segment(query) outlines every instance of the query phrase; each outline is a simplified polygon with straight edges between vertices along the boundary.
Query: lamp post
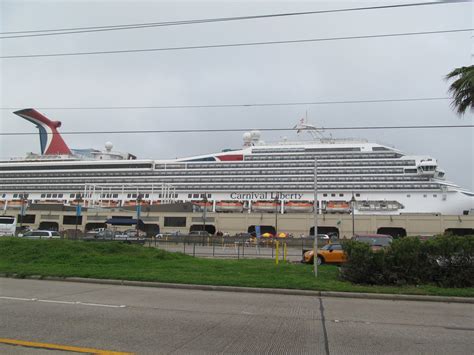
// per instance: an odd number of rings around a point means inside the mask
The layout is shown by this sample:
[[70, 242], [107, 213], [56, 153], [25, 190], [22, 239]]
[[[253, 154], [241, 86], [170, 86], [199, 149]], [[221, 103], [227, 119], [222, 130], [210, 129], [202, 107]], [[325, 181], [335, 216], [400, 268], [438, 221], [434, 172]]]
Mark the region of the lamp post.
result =
[[317, 163], [317, 158], [315, 155], [314, 168], [314, 230], [313, 253], [313, 257], [314, 273], [316, 278], [318, 275], [317, 252], [318, 250], [317, 242], [318, 226], [318, 198], [317, 179], [318, 181], [317, 169], [318, 161]]
[[28, 200], [22, 196], [21, 200], [20, 217], [20, 227], [19, 229], [20, 233], [23, 233], [23, 218], [25, 214], [25, 204], [27, 204]]
[[[76, 211], [75, 228], [74, 238], [75, 240], [77, 239], [77, 235], [79, 218], [81, 215], [81, 208], [82, 208], [81, 204], [83, 201], [83, 200], [80, 195], [75, 201], [77, 203], [76, 207]], [[82, 226], [82, 223], [81, 224]]]
[[137, 215], [136, 222], [136, 238], [140, 237], [139, 236], [139, 224], [141, 212], [142, 195], [138, 194], [136, 201], [136, 217]]
[[352, 236], [356, 235], [355, 234], [355, 216], [354, 212], [355, 204], [356, 200], [354, 196], [354, 193], [352, 193], [352, 197], [350, 201], [351, 202], [351, 206], [352, 222]]
[[276, 194], [275, 199], [274, 198], [276, 208], [275, 219], [275, 239], [278, 235], [278, 224], [279, 202], [278, 194]]
[[207, 204], [208, 200], [207, 198], [207, 194], [204, 194], [203, 203], [203, 212], [202, 216], [203, 224], [203, 231], [206, 231], [206, 222]]

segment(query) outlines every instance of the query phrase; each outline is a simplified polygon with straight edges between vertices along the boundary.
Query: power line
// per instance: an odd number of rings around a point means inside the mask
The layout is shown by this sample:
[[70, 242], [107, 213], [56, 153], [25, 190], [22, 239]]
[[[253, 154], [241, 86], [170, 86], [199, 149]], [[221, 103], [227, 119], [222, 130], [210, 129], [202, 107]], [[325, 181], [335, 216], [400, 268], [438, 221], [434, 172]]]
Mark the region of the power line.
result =
[[[108, 106], [86, 107], [35, 107], [35, 109], [42, 110], [114, 110], [119, 109], [123, 110], [146, 109], [181, 109], [204, 108], [218, 108], [253, 107], [291, 106], [318, 105], [345, 104], [376, 103], [399, 102], [433, 101], [452, 99], [449, 97], [428, 97], [426, 98], [411, 98], [389, 99], [356, 100], [332, 101], [319, 101], [297, 102], [264, 103], [231, 104], [190, 105], [173, 105], [151, 106]], [[0, 107], [0, 110], [16, 110], [25, 108], [23, 107]]]
[[12, 56], [0, 56], [0, 59], [27, 58], [48, 57], [74, 56], [91, 55], [112, 54], [137, 53], [163, 51], [191, 50], [200, 49], [224, 48], [250, 46], [271, 45], [290, 44], [345, 40], [381, 38], [420, 35], [426, 35], [446, 33], [456, 33], [473, 31], [474, 29], [470, 28], [471, 29], [459, 29], [445, 30], [429, 31], [413, 32], [384, 34], [368, 35], [335, 37], [292, 40], [273, 41], [253, 42], [226, 44], [206, 45], [175, 47], [152, 48], [142, 49], [113, 50], [107, 51], [85, 52], [58, 53], [44, 54], [10, 55]]
[[[12, 36], [2, 36], [0, 39], [18, 38], [59, 35], [83, 33], [123, 30], [157, 27], [171, 26], [190, 25], [208, 23], [224, 22], [248, 20], [271, 18], [279, 18], [283, 17], [322, 14], [374, 10], [397, 8], [425, 6], [447, 4], [450, 2], [444, 1], [435, 1], [433, 2], [427, 2], [389, 5], [349, 8], [298, 12], [278, 13], [248, 16], [226, 17], [197, 19], [157, 22], [124, 24], [105, 26], [81, 27], [22, 31], [0, 32], [0, 35], [14, 35]], [[466, 2], [470, 0], [461, 0], [455, 2]]]
[[[234, 132], [245, 132], [254, 130], [265, 131], [302, 131], [298, 128], [257, 128], [253, 127], [251, 128], [207, 129], [183, 129], [161, 130], [139, 130], [95, 131], [75, 131], [61, 132], [62, 135], [74, 135], [107, 134], [153, 134], [174, 133], [178, 134], [185, 133], [211, 133]], [[384, 130], [407, 129], [442, 129], [451, 128], [474, 128], [474, 124], [472, 125], [423, 125], [401, 126], [357, 126], [335, 127], [322, 127], [321, 130]], [[24, 132], [1, 132], [0, 136], [18, 136], [35, 135], [38, 133]]]

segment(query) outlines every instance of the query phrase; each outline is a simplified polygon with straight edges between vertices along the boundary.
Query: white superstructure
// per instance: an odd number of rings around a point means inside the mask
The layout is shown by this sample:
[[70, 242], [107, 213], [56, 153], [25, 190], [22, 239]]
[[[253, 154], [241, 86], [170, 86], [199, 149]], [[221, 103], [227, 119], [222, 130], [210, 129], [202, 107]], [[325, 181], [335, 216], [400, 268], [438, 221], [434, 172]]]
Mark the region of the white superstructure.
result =
[[[19, 205], [26, 199], [29, 203], [48, 202], [71, 203], [79, 198], [83, 199], [85, 204], [115, 207], [135, 204], [140, 197], [141, 202], [149, 205], [182, 201], [191, 201], [218, 212], [311, 212], [314, 200], [314, 165], [317, 158], [318, 201], [322, 213], [350, 213], [352, 205], [356, 214], [440, 213], [452, 215], [467, 214], [474, 209], [474, 195], [445, 180], [444, 172], [439, 168], [436, 159], [426, 156], [409, 156], [389, 146], [357, 140], [342, 140], [321, 138], [311, 141], [268, 144], [261, 141], [259, 132], [244, 133], [244, 148], [237, 150], [228, 150], [220, 153], [170, 160], [136, 160], [132, 155], [116, 154], [111, 151], [112, 145], [108, 143], [104, 152], [45, 159], [10, 160], [0, 162], [0, 205]], [[310, 130], [307, 124], [303, 129]]]

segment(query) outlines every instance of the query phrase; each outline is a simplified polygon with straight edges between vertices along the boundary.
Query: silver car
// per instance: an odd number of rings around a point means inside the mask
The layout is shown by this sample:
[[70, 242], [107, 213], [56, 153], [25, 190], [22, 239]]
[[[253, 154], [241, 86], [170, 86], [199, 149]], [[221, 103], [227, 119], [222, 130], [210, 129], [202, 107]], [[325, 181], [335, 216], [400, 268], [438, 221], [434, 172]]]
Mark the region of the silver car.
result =
[[59, 239], [62, 237], [61, 236], [58, 232], [54, 231], [42, 230], [33, 230], [35, 231], [30, 231], [23, 234], [20, 234], [19, 237], [30, 239]]

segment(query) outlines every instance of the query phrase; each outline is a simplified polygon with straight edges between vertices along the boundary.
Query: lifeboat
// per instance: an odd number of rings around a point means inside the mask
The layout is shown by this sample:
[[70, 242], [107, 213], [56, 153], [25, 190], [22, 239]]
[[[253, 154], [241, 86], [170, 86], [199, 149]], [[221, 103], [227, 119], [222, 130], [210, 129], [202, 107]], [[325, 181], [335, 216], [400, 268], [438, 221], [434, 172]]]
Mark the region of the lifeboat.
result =
[[8, 208], [9, 207], [21, 207], [22, 201], [20, 200], [11, 200], [7, 201]]
[[114, 200], [102, 200], [98, 203], [100, 207], [118, 207], [119, 203], [118, 201]]
[[193, 201], [192, 203], [193, 205], [198, 207], [201, 210], [203, 210], [205, 207], [207, 211], [212, 211], [212, 202], [197, 201]]
[[380, 201], [369, 200], [365, 201], [360, 201], [356, 202], [356, 206], [359, 211], [395, 211], [399, 209], [403, 209], [404, 207], [402, 204], [397, 201]]
[[242, 212], [244, 208], [242, 202], [238, 201], [220, 201], [216, 202], [216, 211], [219, 212]]
[[328, 201], [326, 204], [326, 212], [329, 213], [350, 213], [351, 209], [350, 203], [345, 201]]
[[[137, 206], [137, 201], [135, 200], [132, 200], [128, 201], [124, 201], [122, 205], [123, 207], [132, 206]], [[141, 201], [141, 206], [147, 206], [149, 205], [148, 201]]]
[[308, 212], [312, 212], [313, 210], [313, 203], [312, 203], [308, 201], [289, 201], [284, 203], [285, 212], [292, 213], [296, 213], [301, 212], [299, 213]]
[[274, 201], [257, 201], [252, 203], [251, 207], [252, 211], [257, 212], [265, 212], [272, 213], [279, 212], [280, 204]]

